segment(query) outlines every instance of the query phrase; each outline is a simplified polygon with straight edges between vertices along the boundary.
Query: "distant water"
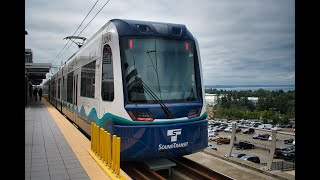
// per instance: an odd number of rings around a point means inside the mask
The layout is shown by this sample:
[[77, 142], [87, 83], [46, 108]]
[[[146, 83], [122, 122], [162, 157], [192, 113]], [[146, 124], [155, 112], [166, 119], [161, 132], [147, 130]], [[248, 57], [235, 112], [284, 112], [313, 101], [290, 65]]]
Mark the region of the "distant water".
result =
[[211, 88], [219, 90], [237, 91], [246, 90], [250, 90], [254, 91], [260, 89], [268, 90], [273, 91], [284, 90], [282, 91], [288, 92], [286, 91], [291, 91], [295, 90], [295, 85], [205, 85], [205, 89], [211, 89]]

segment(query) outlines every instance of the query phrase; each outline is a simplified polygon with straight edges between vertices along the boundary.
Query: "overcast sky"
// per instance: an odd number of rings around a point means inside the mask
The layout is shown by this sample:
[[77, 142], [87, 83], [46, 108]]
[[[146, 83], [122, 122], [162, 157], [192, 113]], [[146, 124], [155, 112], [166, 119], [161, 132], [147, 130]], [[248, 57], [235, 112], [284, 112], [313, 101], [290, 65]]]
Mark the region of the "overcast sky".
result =
[[[257, 85], [266, 84], [270, 85], [295, 84], [295, 7], [294, 0], [166, 0], [110, 0], [96, 17], [80, 35], [89, 38], [107, 22], [111, 19], [130, 19], [184, 24], [198, 41], [200, 48], [200, 52], [205, 85]], [[26, 0], [25, 5], [25, 28], [28, 33], [25, 40], [25, 47], [33, 50], [33, 63], [53, 63], [57, 65], [66, 60], [79, 48], [73, 43], [68, 50], [58, 55], [68, 41], [62, 38], [72, 35], [95, 3], [97, 0]], [[94, 8], [75, 35], [78, 35], [87, 24], [108, 0], [99, 0]]]

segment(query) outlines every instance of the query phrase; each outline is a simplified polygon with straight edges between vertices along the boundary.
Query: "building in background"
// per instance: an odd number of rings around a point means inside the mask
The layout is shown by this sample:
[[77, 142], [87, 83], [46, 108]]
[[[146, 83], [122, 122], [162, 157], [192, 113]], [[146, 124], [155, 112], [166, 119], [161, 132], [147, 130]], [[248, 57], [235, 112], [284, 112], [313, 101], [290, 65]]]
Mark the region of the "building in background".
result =
[[[46, 75], [49, 71], [52, 65], [51, 63], [33, 63], [33, 53], [31, 49], [29, 49], [25, 48], [25, 106], [33, 99], [32, 97], [32, 93], [33, 87], [41, 84], [44, 78], [45, 79], [46, 79]], [[25, 35], [28, 35], [28, 33], [29, 32], [25, 31]]]

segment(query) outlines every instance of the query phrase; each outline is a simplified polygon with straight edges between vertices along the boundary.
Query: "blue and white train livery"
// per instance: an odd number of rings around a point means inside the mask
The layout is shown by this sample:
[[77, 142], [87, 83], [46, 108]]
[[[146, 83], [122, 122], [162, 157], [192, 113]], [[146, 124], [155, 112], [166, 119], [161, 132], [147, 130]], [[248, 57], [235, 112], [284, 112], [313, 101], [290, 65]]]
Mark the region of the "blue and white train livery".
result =
[[197, 41], [188, 30], [185, 25], [155, 22], [114, 19], [108, 22], [74, 54], [68, 60], [43, 86], [45, 97], [60, 111], [64, 114], [79, 127], [89, 135], [91, 122], [93, 122], [121, 138], [121, 160], [126, 161], [156, 158], [167, 158], [181, 156], [194, 153], [202, 150], [208, 146], [207, 116], [204, 98], [204, 92], [199, 47]]

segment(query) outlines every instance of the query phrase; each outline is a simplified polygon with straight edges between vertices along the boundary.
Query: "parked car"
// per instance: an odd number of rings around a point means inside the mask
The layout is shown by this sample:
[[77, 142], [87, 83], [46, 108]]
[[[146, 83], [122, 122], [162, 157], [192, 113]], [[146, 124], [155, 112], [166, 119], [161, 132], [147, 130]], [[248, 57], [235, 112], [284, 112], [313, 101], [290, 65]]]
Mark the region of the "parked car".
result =
[[260, 123], [253, 123], [252, 127], [260, 127], [258, 126], [262, 124]]
[[252, 128], [246, 128], [242, 130], [243, 134], [251, 134], [255, 132], [256, 131]]
[[247, 141], [238, 141], [240, 142], [235, 142], [234, 145], [237, 149], [253, 149], [254, 147], [255, 146], [251, 143]]
[[286, 139], [284, 140], [284, 144], [292, 144], [294, 140], [295, 139], [289, 138], [291, 139]]
[[231, 157], [242, 158], [240, 157], [247, 155], [244, 153], [233, 153], [232, 152]]
[[[268, 139], [270, 142], [272, 139], [272, 135], [270, 135]], [[276, 141], [278, 141], [277, 135], [276, 137]]]
[[286, 125], [282, 124], [278, 124], [274, 127], [285, 128], [286, 128]]
[[215, 135], [209, 137], [210, 142], [211, 141], [215, 141], [218, 137], [219, 139], [219, 136], [213, 136]]
[[213, 145], [209, 143], [208, 146], [210, 149], [217, 150], [217, 148], [213, 146]]
[[260, 158], [258, 156], [250, 155], [244, 155], [246, 156], [242, 156], [241, 159], [242, 159], [253, 162], [259, 164], [260, 164]]
[[285, 160], [293, 160], [294, 162], [295, 158], [295, 149], [291, 149], [293, 150], [283, 151], [282, 154], [282, 158]]
[[252, 137], [254, 138], [252, 139], [259, 139], [259, 137], [263, 134], [256, 133], [255, 134], [254, 133]]
[[286, 146], [279, 148], [275, 148], [274, 157], [275, 158], [282, 158], [283, 156], [283, 154], [284, 152], [288, 152], [294, 149], [294, 146]]
[[214, 130], [217, 132], [222, 131], [227, 127], [225, 126], [219, 125], [221, 126], [216, 126]]
[[262, 124], [258, 126], [258, 128], [263, 129], [271, 130], [272, 126], [272, 124]]
[[272, 124], [262, 124], [264, 125], [263, 129], [271, 130], [272, 126], [273, 128]]
[[[232, 132], [232, 127], [231, 128], [230, 126], [226, 128], [222, 131], [228, 132]], [[241, 128], [237, 127], [236, 128], [236, 133], [239, 132], [241, 132]]]
[[281, 131], [282, 130], [281, 127], [274, 126], [276, 127], [271, 128], [272, 130]]
[[230, 139], [225, 137], [220, 137], [215, 140], [217, 144], [230, 144]]
[[214, 126], [218, 126], [222, 124], [220, 123], [216, 122], [212, 124]]
[[263, 140], [268, 140], [270, 135], [268, 134], [261, 134], [258, 138], [258, 139]]
[[222, 131], [227, 132], [232, 132], [232, 127], [227, 127]]

